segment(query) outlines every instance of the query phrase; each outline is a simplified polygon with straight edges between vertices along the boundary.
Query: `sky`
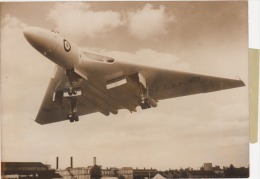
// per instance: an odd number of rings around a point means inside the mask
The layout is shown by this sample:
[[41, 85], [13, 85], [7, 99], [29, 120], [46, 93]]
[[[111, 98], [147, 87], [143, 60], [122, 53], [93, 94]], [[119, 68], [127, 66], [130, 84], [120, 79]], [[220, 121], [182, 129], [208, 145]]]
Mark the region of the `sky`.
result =
[[[2, 129], [2, 161], [30, 161], [48, 163], [55, 167], [56, 156], [60, 157], [60, 169], [70, 166], [70, 157], [74, 156], [74, 167], [80, 167], [92, 165], [92, 158], [97, 156], [97, 163], [105, 167], [130, 167], [166, 169], [176, 169], [190, 167], [197, 169], [207, 162], [211, 162], [215, 165], [226, 166], [232, 165], [239, 166], [249, 166], [249, 135], [248, 106], [247, 51], [248, 45], [247, 12], [247, 2], [238, 1], [228, 2], [121, 2], [47, 3], [1, 3], [1, 93], [2, 111], [1, 115]], [[81, 116], [79, 122], [71, 123], [67, 121], [55, 123], [48, 125], [39, 125], [34, 121], [50, 79], [53, 74], [55, 65], [30, 46], [23, 35], [23, 28], [29, 26], [36, 26], [59, 31], [61, 35], [88, 51], [112, 57], [116, 59], [126, 59], [172, 69], [228, 78], [240, 78], [245, 82], [246, 87], [164, 100], [158, 103], [158, 107], [146, 110], [138, 109], [137, 113], [131, 113], [126, 110], [121, 110], [118, 115], [105, 116], [99, 113]]]

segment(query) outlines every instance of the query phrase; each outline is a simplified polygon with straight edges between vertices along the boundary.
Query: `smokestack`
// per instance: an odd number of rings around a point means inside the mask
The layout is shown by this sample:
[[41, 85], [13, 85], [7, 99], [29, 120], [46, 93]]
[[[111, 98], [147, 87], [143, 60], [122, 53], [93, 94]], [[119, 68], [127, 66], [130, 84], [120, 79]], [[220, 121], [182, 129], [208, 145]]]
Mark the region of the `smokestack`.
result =
[[56, 157], [56, 168], [58, 171], [59, 167], [59, 157]]
[[97, 165], [96, 164], [96, 157], [93, 157], [93, 166]]
[[69, 158], [71, 159], [71, 168], [73, 168], [73, 157]]

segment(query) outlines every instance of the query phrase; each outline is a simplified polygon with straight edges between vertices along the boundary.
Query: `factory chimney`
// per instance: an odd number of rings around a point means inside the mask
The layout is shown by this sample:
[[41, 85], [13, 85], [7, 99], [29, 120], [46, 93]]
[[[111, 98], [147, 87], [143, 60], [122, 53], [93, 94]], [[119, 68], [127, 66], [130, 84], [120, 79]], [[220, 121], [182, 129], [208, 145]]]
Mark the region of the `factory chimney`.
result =
[[69, 158], [72, 160], [70, 160], [71, 162], [71, 166], [69, 167], [73, 168], [73, 157]]
[[59, 157], [56, 157], [56, 170], [60, 169], [59, 168]]
[[96, 157], [93, 157], [93, 166], [97, 165], [96, 164]]

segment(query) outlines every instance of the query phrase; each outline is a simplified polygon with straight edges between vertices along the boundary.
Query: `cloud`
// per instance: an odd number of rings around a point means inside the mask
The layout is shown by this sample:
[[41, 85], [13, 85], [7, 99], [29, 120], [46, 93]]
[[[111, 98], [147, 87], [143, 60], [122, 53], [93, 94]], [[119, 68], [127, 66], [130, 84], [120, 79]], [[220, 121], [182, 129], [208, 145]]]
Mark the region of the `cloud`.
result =
[[157, 8], [153, 7], [151, 4], [147, 4], [141, 9], [126, 12], [126, 16], [122, 13], [114, 11], [109, 10], [103, 11], [99, 11], [93, 10], [92, 6], [86, 3], [80, 3], [56, 3], [53, 8], [48, 15], [49, 19], [54, 22], [57, 30], [65, 34], [78, 39], [81, 39], [85, 37], [89, 37], [93, 38], [97, 36], [97, 35], [101, 35], [116, 29], [121, 26], [123, 26], [134, 36], [141, 39], [149, 38], [153, 38], [168, 32], [168, 25], [176, 21], [175, 17], [171, 13], [167, 13], [164, 6], [162, 5]]
[[[3, 16], [1, 27], [1, 64], [2, 62], [1, 70], [2, 74], [1, 74], [3, 109], [3, 115], [7, 115], [14, 114], [18, 115], [27, 113], [31, 115], [32, 108], [36, 110], [42, 98], [42, 97], [35, 98], [31, 98], [31, 96], [37, 96], [38, 92], [44, 93], [50, 77], [48, 74], [48, 72], [52, 73], [53, 67], [52, 69], [53, 64], [33, 48], [31, 46], [26, 40], [23, 35], [23, 28], [27, 26], [27, 24], [23, 23], [16, 17], [9, 15]], [[47, 72], [42, 74], [40, 69], [43, 69]], [[31, 106], [27, 104], [36, 104]]]
[[57, 30], [67, 35], [72, 35], [77, 38], [81, 39], [85, 36], [90, 37], [95, 37], [96, 35], [108, 32], [124, 24], [122, 19], [120, 13], [113, 11], [108, 10], [106, 11], [93, 11], [90, 5], [86, 3], [80, 3], [56, 3], [53, 8], [48, 15], [48, 18], [54, 22], [56, 26]]
[[170, 13], [166, 13], [165, 8], [162, 4], [158, 9], [154, 8], [151, 4], [147, 4], [141, 9], [139, 9], [135, 11], [129, 12], [128, 17], [129, 15], [129, 29], [130, 33], [138, 38], [143, 39], [152, 37], [167, 33], [167, 28], [169, 23], [172, 23], [176, 21], [175, 17], [171, 14]]
[[[6, 15], [2, 17], [1, 28], [1, 99], [2, 107], [1, 111], [2, 133], [2, 142], [3, 160], [23, 161], [27, 161], [29, 157], [29, 153], [32, 154], [31, 149], [27, 148], [27, 144], [31, 143], [32, 138], [31, 131], [37, 125], [33, 120], [36, 115], [50, 78], [48, 74], [52, 73], [53, 67], [54, 65], [33, 48], [26, 40], [23, 35], [23, 28], [28, 25], [24, 23], [18, 18], [10, 15]], [[15, 149], [14, 143], [20, 146], [21, 152], [15, 156], [15, 159], [12, 159], [12, 154]], [[37, 130], [33, 132], [35, 136], [40, 136], [45, 133], [37, 133]], [[23, 153], [23, 158], [21, 157], [21, 153]], [[11, 131], [16, 131], [15, 133]]]
[[27, 26], [26, 24], [19, 21], [20, 20], [15, 17], [8, 14], [2, 19], [1, 23], [1, 27], [13, 29], [18, 28], [23, 28]]

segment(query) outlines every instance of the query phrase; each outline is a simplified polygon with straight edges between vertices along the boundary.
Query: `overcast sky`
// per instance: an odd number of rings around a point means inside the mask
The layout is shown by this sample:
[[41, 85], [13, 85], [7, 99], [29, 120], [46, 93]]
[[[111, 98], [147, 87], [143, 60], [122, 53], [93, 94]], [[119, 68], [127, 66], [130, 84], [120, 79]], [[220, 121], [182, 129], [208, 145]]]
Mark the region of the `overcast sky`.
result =
[[2, 161], [31, 161], [47, 163], [55, 167], [55, 157], [60, 156], [60, 167], [64, 168], [69, 166], [70, 155], [74, 157], [74, 166], [87, 166], [92, 164], [92, 158], [96, 155], [98, 164], [104, 167], [141, 167], [163, 169], [192, 167], [196, 169], [206, 162], [211, 162], [215, 165], [226, 166], [232, 164], [236, 166], [248, 166], [249, 162], [248, 115], [248, 92], [247, 87], [170, 99], [158, 102], [158, 107], [142, 111], [139, 107], [137, 113], [132, 114], [125, 110], [120, 111], [118, 115], [105, 116], [97, 113], [80, 117], [80, 121], [76, 123], [71, 123], [67, 121], [42, 126], [34, 122], [49, 81], [54, 71], [54, 64], [30, 46], [23, 35], [22, 29], [27, 26], [36, 26], [57, 30], [64, 36], [87, 50], [118, 59], [126, 59], [174, 69], [229, 78], [241, 78], [248, 87], [247, 72], [247, 50], [248, 46], [247, 15], [247, 2], [235, 1], [233, 2], [100, 2], [76, 3], [3, 3], [1, 9], [1, 73], [2, 127]]

